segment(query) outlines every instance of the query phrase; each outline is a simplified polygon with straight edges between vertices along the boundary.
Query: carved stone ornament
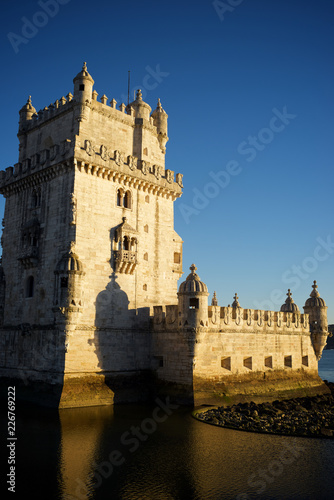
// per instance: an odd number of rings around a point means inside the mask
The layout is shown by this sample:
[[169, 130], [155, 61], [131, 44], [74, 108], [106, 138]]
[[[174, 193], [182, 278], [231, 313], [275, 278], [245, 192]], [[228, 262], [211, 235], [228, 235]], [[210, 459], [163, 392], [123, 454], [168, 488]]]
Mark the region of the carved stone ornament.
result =
[[108, 159], [109, 155], [107, 147], [105, 145], [101, 145], [100, 150], [101, 159], [105, 161]]
[[50, 160], [53, 161], [56, 157], [58, 153], [59, 147], [58, 145], [53, 145], [50, 150]]
[[43, 165], [46, 161], [48, 157], [49, 150], [45, 149], [41, 151], [40, 158], [40, 163]]
[[166, 171], [166, 178], [167, 182], [172, 183], [174, 180], [174, 171], [172, 171], [168, 169]]
[[137, 158], [135, 156], [131, 155], [130, 154], [127, 158], [129, 168], [131, 169], [129, 170], [135, 170], [136, 166]]
[[124, 164], [124, 159], [123, 155], [120, 151], [116, 150], [115, 153], [114, 160], [116, 164], [116, 165], [120, 166]]
[[91, 141], [89, 140], [85, 140], [85, 144], [84, 148], [86, 152], [88, 155], [92, 155], [93, 151], [93, 147]]
[[154, 168], [154, 174], [157, 180], [160, 180], [161, 178], [161, 166], [157, 165], [154, 165], [153, 170]]
[[176, 176], [176, 181], [178, 185], [182, 188], [183, 188], [183, 184], [182, 180], [183, 178], [183, 174], [177, 173]]
[[148, 164], [145, 160], [141, 160], [141, 169], [143, 174], [146, 175], [147, 175], [149, 168], [148, 169]]

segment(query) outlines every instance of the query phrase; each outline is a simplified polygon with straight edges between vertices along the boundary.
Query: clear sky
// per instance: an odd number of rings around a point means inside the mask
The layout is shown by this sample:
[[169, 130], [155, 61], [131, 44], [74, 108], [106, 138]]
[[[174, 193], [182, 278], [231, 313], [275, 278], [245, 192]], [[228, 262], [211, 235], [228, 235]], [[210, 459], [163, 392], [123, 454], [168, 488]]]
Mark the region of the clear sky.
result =
[[[229, 305], [237, 291], [241, 307], [278, 310], [284, 301], [287, 288], [291, 288], [294, 300], [301, 309], [310, 292], [313, 279], [318, 281], [320, 294], [327, 302], [330, 323], [334, 323], [333, 132], [334, 109], [333, 94], [334, 5], [332, 0], [233, 0], [219, 1], [203, 0], [158, 2], [152, 1], [87, 2], [83, 0], [7, 1], [2, 2], [1, 28], [2, 74], [1, 170], [17, 162], [18, 152], [17, 133], [19, 110], [31, 94], [34, 107], [38, 110], [73, 90], [73, 79], [86, 60], [100, 98], [104, 94], [120, 102], [126, 100], [128, 71], [131, 70], [131, 95], [136, 88], [142, 89], [144, 99], [154, 110], [158, 96], [169, 117], [169, 140], [167, 144], [166, 167], [184, 174], [184, 194], [175, 204], [175, 228], [184, 240], [183, 264], [185, 277], [193, 261], [197, 266], [200, 277], [207, 285], [211, 294], [216, 289], [219, 305]], [[0, 208], [2, 214], [4, 203], [2, 198]]]

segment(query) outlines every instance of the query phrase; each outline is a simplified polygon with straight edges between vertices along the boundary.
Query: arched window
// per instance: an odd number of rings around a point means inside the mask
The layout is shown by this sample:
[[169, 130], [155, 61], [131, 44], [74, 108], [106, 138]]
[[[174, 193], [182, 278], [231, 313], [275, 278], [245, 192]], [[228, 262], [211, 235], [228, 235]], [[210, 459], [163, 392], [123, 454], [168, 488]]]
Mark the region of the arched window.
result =
[[122, 197], [122, 192], [119, 188], [117, 191], [117, 206], [122, 206], [122, 201], [123, 195]]
[[26, 298], [30, 298], [33, 297], [34, 293], [34, 278], [33, 276], [29, 276], [27, 279], [26, 284]]
[[123, 245], [123, 250], [127, 250], [131, 249], [129, 247], [129, 240], [128, 236], [124, 236]]
[[32, 208], [35, 208], [40, 207], [41, 203], [41, 189], [39, 188], [35, 189], [34, 189], [32, 193], [31, 204]]
[[126, 191], [125, 195], [124, 196], [124, 207], [127, 208], [131, 208], [131, 193], [130, 191]]

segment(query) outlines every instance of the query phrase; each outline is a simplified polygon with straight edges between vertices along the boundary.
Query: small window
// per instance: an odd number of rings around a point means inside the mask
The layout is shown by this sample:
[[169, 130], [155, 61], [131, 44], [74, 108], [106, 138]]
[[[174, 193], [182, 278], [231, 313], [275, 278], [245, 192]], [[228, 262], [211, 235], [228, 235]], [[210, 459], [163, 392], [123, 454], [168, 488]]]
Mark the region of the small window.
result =
[[148, 253], [145, 253], [144, 256], [144, 260], [147, 261], [148, 261]]
[[181, 254], [177, 252], [174, 252], [174, 263], [176, 264], [180, 264], [181, 262]]
[[117, 206], [122, 206], [123, 197], [122, 196], [121, 190], [118, 190], [117, 193]]
[[146, 147], [145, 149], [144, 147], [143, 154], [147, 156], [148, 154], [148, 148]]
[[29, 276], [27, 279], [26, 286], [26, 297], [29, 298], [33, 297], [34, 293], [34, 278], [33, 276]]
[[125, 195], [124, 196], [124, 207], [127, 208], [131, 208], [131, 195], [130, 191], [126, 191]]
[[85, 89], [85, 85], [84, 84], [80, 84], [79, 86], [79, 90], [82, 91], [86, 90]]
[[292, 357], [291, 355], [289, 356], [285, 356], [284, 359], [284, 367], [292, 368]]
[[123, 250], [128, 250], [126, 251], [130, 250], [130, 247], [129, 240], [128, 236], [124, 236], [123, 243]]
[[146, 291], [147, 291], [147, 284], [144, 284], [143, 286], [143, 290]]
[[189, 303], [189, 309], [199, 309], [199, 299], [197, 298], [190, 298]]
[[146, 225], [144, 226], [144, 230], [147, 234], [149, 230], [149, 229], [148, 225]]
[[225, 357], [221, 358], [221, 367], [227, 370], [231, 371], [231, 357]]
[[252, 357], [245, 357], [243, 361], [243, 363], [244, 367], [245, 367], [250, 370], [252, 370]]
[[61, 288], [67, 288], [68, 286], [68, 278], [66, 277], [61, 277], [60, 284]]
[[158, 368], [160, 368], [164, 366], [164, 361], [163, 356], [155, 356], [154, 359], [155, 357], [156, 364]]
[[267, 356], [264, 361], [265, 367], [270, 368], [272, 368], [273, 367], [272, 356]]
[[150, 201], [149, 195], [146, 195], [145, 198], [145, 202], [147, 203], [151, 202]]
[[302, 359], [302, 365], [307, 366], [309, 366], [308, 356], [303, 356]]

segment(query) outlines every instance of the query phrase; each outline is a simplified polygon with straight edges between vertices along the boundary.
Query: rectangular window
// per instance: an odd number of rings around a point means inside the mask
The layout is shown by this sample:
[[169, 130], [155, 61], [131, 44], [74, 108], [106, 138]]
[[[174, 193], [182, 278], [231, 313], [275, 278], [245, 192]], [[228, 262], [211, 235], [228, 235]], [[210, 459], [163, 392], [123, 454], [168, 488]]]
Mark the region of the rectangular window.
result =
[[164, 361], [163, 356], [155, 356], [154, 358], [156, 362], [156, 367], [158, 368], [162, 368], [164, 365]]
[[252, 357], [245, 357], [243, 361], [243, 363], [244, 367], [249, 368], [247, 369], [252, 370]]
[[231, 371], [231, 357], [225, 357], [221, 358], [221, 367], [227, 370]]
[[309, 356], [303, 356], [302, 359], [302, 365], [307, 366], [309, 366], [308, 357]]
[[67, 288], [68, 286], [68, 278], [66, 277], [61, 277], [60, 284], [61, 288]]
[[285, 356], [284, 359], [284, 367], [287, 367], [292, 368], [292, 357], [290, 354], [289, 356]]
[[181, 262], [181, 254], [177, 252], [174, 252], [174, 263], [176, 264], [180, 264]]
[[199, 309], [199, 299], [197, 298], [190, 298], [189, 303], [189, 309]]
[[264, 361], [265, 367], [269, 368], [273, 368], [272, 356], [267, 356]]

